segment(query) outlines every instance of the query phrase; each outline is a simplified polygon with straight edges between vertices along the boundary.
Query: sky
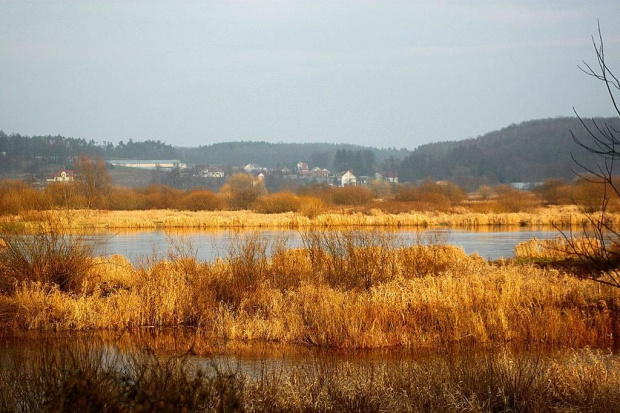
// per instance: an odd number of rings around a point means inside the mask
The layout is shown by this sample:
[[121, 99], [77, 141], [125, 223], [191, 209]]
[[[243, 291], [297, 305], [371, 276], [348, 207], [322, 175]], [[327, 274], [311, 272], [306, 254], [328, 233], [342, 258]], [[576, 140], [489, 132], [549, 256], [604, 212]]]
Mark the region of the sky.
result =
[[614, 114], [603, 84], [579, 71], [582, 61], [596, 63], [591, 35], [597, 35], [597, 19], [601, 25], [608, 64], [620, 72], [620, 1], [589, 0], [397, 1], [292, 0], [202, 1], [108, 1], [0, 0], [0, 131], [25, 135], [63, 135], [101, 142], [154, 139], [180, 146], [196, 146], [228, 141], [325, 142], [414, 149], [424, 143], [471, 138], [512, 124], [533, 119], [573, 115], [573, 107], [583, 116], [610, 116]]

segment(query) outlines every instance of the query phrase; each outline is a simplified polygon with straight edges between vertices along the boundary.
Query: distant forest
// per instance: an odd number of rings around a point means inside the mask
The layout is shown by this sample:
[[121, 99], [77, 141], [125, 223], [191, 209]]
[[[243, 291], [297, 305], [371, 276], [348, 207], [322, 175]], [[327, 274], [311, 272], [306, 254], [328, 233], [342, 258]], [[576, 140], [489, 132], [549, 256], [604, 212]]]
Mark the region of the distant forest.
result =
[[190, 164], [231, 165], [245, 165], [250, 163], [267, 168], [279, 168], [288, 167], [292, 169], [301, 161], [306, 162], [312, 167], [317, 166], [336, 171], [343, 169], [354, 169], [357, 174], [371, 174], [380, 169], [384, 161], [389, 165], [392, 159], [401, 159], [411, 153], [405, 149], [379, 149], [346, 144], [314, 143], [295, 144], [291, 143], [243, 142], [230, 142], [197, 147], [176, 147], [160, 141], [149, 140], [137, 142], [130, 139], [127, 143], [122, 141], [117, 144], [106, 142], [99, 144], [92, 140], [54, 136], [25, 136], [17, 134], [8, 135], [0, 130], [0, 173], [28, 173], [39, 175], [52, 168], [60, 166], [71, 167], [74, 157], [84, 154], [105, 159], [177, 159]]
[[[571, 137], [571, 131], [582, 141], [588, 143], [592, 142], [579, 119], [572, 117], [536, 120], [515, 124], [473, 139], [435, 143], [420, 146], [402, 160], [399, 170], [399, 180], [411, 182], [429, 177], [438, 180], [450, 180], [468, 188], [476, 187], [481, 184], [492, 184], [518, 182], [538, 182], [552, 178], [571, 179], [576, 178], [573, 170], [578, 169], [572, 159], [571, 154], [584, 165], [593, 166], [598, 159], [577, 145]], [[595, 122], [601, 126], [606, 123], [620, 131], [620, 118], [597, 118]], [[586, 125], [593, 127], [593, 121], [585, 118]]]
[[[190, 148], [179, 147], [153, 140], [98, 144], [94, 141], [58, 136], [24, 136], [17, 134], [8, 135], [0, 131], [0, 174], [29, 173], [39, 176], [55, 167], [72, 165], [74, 158], [82, 153], [93, 157], [99, 156], [105, 159], [178, 159], [189, 164], [240, 165], [251, 163], [268, 168], [294, 168], [299, 161], [307, 162], [312, 167], [317, 166], [335, 172], [351, 169], [356, 175], [370, 175], [376, 172], [398, 172], [400, 182], [414, 182], [430, 178], [436, 180], [451, 180], [471, 190], [479, 185], [518, 182], [538, 182], [552, 178], [574, 179], [575, 164], [571, 158], [571, 153], [581, 162], [591, 167], [598, 160], [579, 147], [571, 138], [571, 130], [578, 138], [588, 142], [589, 137], [577, 117], [535, 120], [513, 125], [472, 139], [426, 144], [410, 152], [405, 149], [379, 149], [346, 144], [310, 143], [228, 142]], [[600, 125], [606, 123], [620, 131], [620, 118], [598, 118], [594, 120]], [[593, 120], [585, 120], [591, 127]]]

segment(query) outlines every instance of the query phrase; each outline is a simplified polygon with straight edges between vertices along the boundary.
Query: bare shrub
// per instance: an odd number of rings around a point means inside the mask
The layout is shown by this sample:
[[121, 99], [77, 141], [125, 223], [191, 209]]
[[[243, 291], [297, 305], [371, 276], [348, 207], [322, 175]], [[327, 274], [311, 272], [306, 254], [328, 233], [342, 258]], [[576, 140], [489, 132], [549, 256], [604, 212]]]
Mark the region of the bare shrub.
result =
[[364, 187], [356, 186], [350, 186], [348, 187], [338, 188], [334, 188], [332, 193], [332, 197], [333, 201], [336, 205], [364, 205], [368, 204], [372, 201], [373, 197], [373, 192], [369, 189]]
[[5, 225], [0, 228], [0, 239], [5, 246], [0, 251], [0, 288], [4, 290], [11, 289], [14, 284], [29, 281], [57, 285], [62, 291], [72, 291], [80, 288], [84, 279], [93, 266], [93, 258], [94, 245], [82, 236], [63, 233], [56, 222], [50, 220], [45, 222], [41, 222], [35, 232], [30, 233], [18, 228]]
[[110, 210], [137, 210], [144, 209], [144, 197], [132, 188], [118, 187], [111, 187], [106, 198], [107, 205]]
[[289, 192], [278, 192], [278, 193], [266, 195], [258, 198], [252, 204], [250, 208], [259, 213], [271, 214], [289, 212], [296, 212], [300, 210], [302, 201], [294, 194]]
[[220, 189], [220, 193], [227, 202], [229, 207], [233, 209], [248, 209], [257, 198], [266, 194], [266, 189], [264, 183], [259, 180], [255, 180], [252, 175], [241, 173], [236, 173], [228, 178], [225, 185]]
[[5, 180], [0, 182], [0, 215], [11, 214], [18, 214], [21, 212], [26, 211], [34, 207], [37, 203], [36, 193], [32, 187], [24, 182], [16, 180]]
[[540, 201], [531, 193], [516, 189], [508, 185], [501, 185], [495, 188], [497, 195], [497, 201], [503, 213], [504, 212], [509, 212], [513, 213], [526, 211], [530, 211], [536, 208], [540, 207]]
[[207, 210], [210, 211], [222, 209], [223, 203], [220, 196], [209, 190], [201, 189], [195, 189], [184, 195], [177, 206], [178, 209], [183, 209], [193, 211]]
[[349, 230], [347, 231], [309, 231], [302, 234], [302, 240], [311, 262], [313, 273], [330, 286], [345, 289], [359, 288], [368, 289], [377, 284], [395, 278], [398, 270], [395, 251], [398, 245], [396, 237], [393, 233], [381, 231], [371, 231]]
[[313, 218], [325, 212], [326, 208], [325, 202], [319, 198], [308, 196], [303, 196], [299, 197], [300, 203], [299, 213], [309, 218]]

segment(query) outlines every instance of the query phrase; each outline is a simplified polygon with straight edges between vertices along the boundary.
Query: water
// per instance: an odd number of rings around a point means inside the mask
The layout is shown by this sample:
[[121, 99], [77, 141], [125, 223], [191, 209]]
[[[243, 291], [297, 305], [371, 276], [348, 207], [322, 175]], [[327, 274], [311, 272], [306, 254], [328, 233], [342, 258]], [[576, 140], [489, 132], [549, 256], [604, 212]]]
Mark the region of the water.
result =
[[[188, 251], [199, 260], [210, 260], [227, 255], [230, 244], [250, 235], [254, 231], [210, 231], [176, 232], [157, 230], [138, 231], [98, 234], [91, 236], [97, 241], [99, 254], [121, 254], [135, 262], [152, 255], [165, 256], [170, 249], [177, 245], [185, 246]], [[558, 231], [553, 229], [541, 229], [521, 228], [513, 231], [500, 230], [496, 231], [486, 231], [451, 229], [431, 230], [420, 232], [414, 229], [392, 231], [403, 244], [408, 245], [415, 244], [420, 238], [460, 246], [469, 254], [476, 253], [484, 258], [492, 260], [512, 257], [517, 244], [533, 238], [544, 239], [552, 239], [559, 235]], [[294, 248], [302, 246], [301, 232], [294, 230], [259, 230], [260, 237], [272, 240], [279, 239], [285, 240], [288, 247]]]

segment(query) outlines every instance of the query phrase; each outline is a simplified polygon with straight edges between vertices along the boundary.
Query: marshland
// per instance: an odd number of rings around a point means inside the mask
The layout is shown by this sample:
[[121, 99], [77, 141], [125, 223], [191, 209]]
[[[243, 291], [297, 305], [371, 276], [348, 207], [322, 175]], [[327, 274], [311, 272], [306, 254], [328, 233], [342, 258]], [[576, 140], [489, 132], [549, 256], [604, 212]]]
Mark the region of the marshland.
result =
[[[0, 322], [3, 326], [0, 379], [0, 407], [4, 410], [61, 410], [78, 405], [90, 410], [251, 411], [446, 411], [613, 411], [620, 400], [617, 348], [620, 289], [578, 277], [569, 266], [557, 265], [575, 254], [563, 238], [517, 244], [512, 258], [490, 261], [447, 242], [441, 231], [428, 231], [427, 222], [412, 229], [407, 243], [399, 232], [382, 225], [323, 225], [319, 215], [313, 225], [271, 227], [270, 237], [255, 229], [232, 233], [212, 259], [199, 259], [196, 245], [182, 233], [167, 238], [167, 244], [138, 259], [97, 253], [99, 240], [85, 230], [117, 227], [92, 222], [119, 222], [112, 211], [32, 211], [4, 217], [0, 269]], [[143, 212], [164, 230], [163, 217], [211, 215], [168, 210]], [[574, 207], [549, 207], [549, 216], [562, 223], [564, 213], [570, 221], [580, 217]], [[533, 213], [501, 224], [503, 228], [523, 228], [524, 219], [547, 219]], [[219, 212], [234, 215], [238, 223], [248, 216], [269, 223], [270, 214]], [[299, 241], [291, 245], [286, 238], [272, 235], [284, 229], [295, 231]]]

